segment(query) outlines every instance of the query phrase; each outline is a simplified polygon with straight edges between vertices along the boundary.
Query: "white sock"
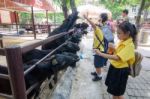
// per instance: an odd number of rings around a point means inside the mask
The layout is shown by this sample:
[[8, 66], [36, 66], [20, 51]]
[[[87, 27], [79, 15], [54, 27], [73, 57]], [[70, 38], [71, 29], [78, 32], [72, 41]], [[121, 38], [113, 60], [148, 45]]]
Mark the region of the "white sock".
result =
[[102, 77], [102, 75], [97, 73], [98, 78], [99, 77]]

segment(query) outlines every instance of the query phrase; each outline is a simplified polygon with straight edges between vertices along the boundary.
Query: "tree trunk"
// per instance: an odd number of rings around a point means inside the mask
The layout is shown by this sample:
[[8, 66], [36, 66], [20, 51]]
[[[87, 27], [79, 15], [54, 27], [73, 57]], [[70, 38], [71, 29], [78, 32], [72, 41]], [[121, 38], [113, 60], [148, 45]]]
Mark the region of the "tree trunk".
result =
[[[140, 6], [136, 20], [136, 25], [137, 31], [139, 34], [140, 25], [140, 21], [142, 12], [144, 8], [145, 2], [145, 0], [141, 0], [141, 2]], [[135, 47], [136, 49], [137, 47], [138, 41], [136, 36]], [[143, 36], [142, 34], [141, 36]]]
[[66, 0], [62, 0], [62, 8], [65, 20], [68, 16], [68, 11], [67, 4]]
[[144, 12], [144, 22], [148, 21], [147, 20], [148, 14], [148, 9], [145, 9]]
[[70, 4], [72, 11], [72, 13], [77, 12], [77, 9], [75, 4], [75, 0], [70, 0]]
[[141, 2], [140, 6], [136, 20], [136, 25], [137, 31], [139, 31], [140, 23], [141, 15], [144, 8], [145, 2], [145, 0], [141, 0]]
[[120, 1], [117, 3], [121, 4], [122, 0], [118, 0]]

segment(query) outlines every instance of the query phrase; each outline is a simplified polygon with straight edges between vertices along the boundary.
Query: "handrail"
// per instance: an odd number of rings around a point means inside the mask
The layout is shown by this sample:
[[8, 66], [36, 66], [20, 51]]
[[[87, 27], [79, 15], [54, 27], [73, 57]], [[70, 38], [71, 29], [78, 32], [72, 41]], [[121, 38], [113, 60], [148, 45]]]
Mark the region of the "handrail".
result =
[[0, 93], [0, 96], [8, 99], [13, 99], [13, 96], [12, 95], [8, 95], [6, 94]]
[[26, 95], [27, 95], [36, 87], [40, 84], [38, 82], [34, 84], [28, 89], [27, 88]]
[[28, 74], [29, 72], [33, 70], [36, 66], [38, 64], [51, 55], [57, 50], [66, 44], [66, 42], [62, 44], [55, 49], [53, 50], [48, 54], [40, 60], [33, 65], [24, 72], [24, 75]]
[[[17, 25], [15, 24], [13, 24], [1, 23], [0, 26], [5, 25]], [[48, 24], [48, 25], [49, 25], [52, 26], [57, 26], [58, 25], [59, 26], [61, 24]], [[36, 25], [47, 26], [47, 25], [47, 24], [39, 24], [35, 24]], [[33, 24], [17, 24], [19, 25], [31, 25], [32, 27]]]
[[[51, 36], [46, 39], [42, 41], [39, 41], [29, 45], [16, 46], [12, 46], [4, 49], [5, 48], [0, 48], [0, 55], [6, 55], [8, 65], [9, 73], [11, 75], [1, 74], [0, 73], [0, 77], [5, 79], [9, 79], [11, 84], [12, 91], [13, 95], [8, 95], [1, 93], [0, 92], [0, 96], [5, 97], [11, 99], [14, 97], [20, 99], [20, 97], [24, 97], [21, 99], [26, 99], [26, 95], [32, 91], [38, 84], [39, 83], [37, 83], [33, 85], [27, 90], [25, 89], [25, 85], [24, 76], [35, 68], [37, 64], [38, 64], [51, 55], [57, 50], [66, 44], [66, 42], [62, 44], [48, 54], [44, 57], [29, 68], [25, 71], [23, 71], [22, 55], [21, 57], [21, 55], [39, 46], [46, 44], [59, 38], [65, 35], [73, 32], [75, 30], [73, 29], [72, 29], [67, 32], [63, 32], [59, 34]], [[16, 75], [19, 75], [17, 79], [16, 81]], [[14, 58], [13, 54], [14, 55], [15, 53], [16, 57]], [[12, 79], [10, 81], [9, 77], [10, 78]], [[15, 59], [16, 61], [14, 61]], [[20, 61], [18, 61], [19, 59]], [[17, 60], [18, 62], [16, 62]]]
[[21, 46], [22, 50], [21, 48], [23, 54], [41, 45], [46, 44], [49, 42], [53, 41], [69, 33], [71, 33], [75, 30], [73, 29], [69, 30], [71, 31], [66, 32], [62, 32], [62, 33], [51, 36], [46, 39], [41, 41], [37, 41], [37, 42], [29, 45]]
[[9, 79], [9, 75], [5, 74], [0, 74], [0, 78]]

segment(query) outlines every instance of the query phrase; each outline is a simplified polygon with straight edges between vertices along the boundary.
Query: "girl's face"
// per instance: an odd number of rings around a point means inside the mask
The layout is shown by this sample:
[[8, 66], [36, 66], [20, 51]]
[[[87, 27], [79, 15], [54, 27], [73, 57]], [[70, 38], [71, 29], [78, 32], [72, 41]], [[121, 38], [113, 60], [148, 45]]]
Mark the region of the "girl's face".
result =
[[117, 28], [117, 37], [121, 40], [127, 40], [125, 39], [129, 38], [129, 33], [127, 33], [129, 32], [125, 33], [119, 28]]

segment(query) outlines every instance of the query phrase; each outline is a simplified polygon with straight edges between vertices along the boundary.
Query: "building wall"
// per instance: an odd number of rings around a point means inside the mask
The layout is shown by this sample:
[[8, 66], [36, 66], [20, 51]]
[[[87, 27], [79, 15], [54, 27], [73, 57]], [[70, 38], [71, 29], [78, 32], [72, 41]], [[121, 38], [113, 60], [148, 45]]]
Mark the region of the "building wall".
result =
[[[4, 10], [0, 10], [0, 23], [12, 24], [16, 22], [15, 17], [15, 12], [8, 11]], [[19, 22], [19, 17], [17, 13], [16, 18], [17, 18], [17, 22]]]
[[[127, 8], [129, 11], [129, 15], [130, 19], [135, 20], [136, 16], [137, 16], [139, 9], [139, 5], [133, 5], [135, 6], [127, 7]], [[150, 19], [150, 11], [148, 11], [148, 15], [147, 18]], [[143, 21], [144, 14], [144, 11], [143, 11], [141, 17]]]

